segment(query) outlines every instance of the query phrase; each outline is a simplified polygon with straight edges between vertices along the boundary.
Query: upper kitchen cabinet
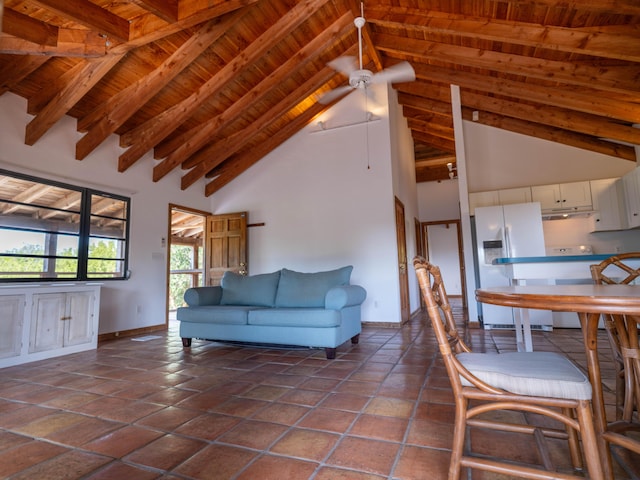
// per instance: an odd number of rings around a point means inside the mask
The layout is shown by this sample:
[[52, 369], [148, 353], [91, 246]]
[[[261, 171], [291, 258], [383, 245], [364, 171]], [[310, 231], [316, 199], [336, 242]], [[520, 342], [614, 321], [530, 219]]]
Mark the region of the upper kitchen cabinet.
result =
[[637, 168], [622, 177], [627, 215], [628, 227], [631, 228], [635, 228], [640, 227], [640, 168]]
[[470, 193], [469, 196], [470, 214], [473, 215], [476, 207], [482, 207], [502, 205], [507, 205], [532, 202], [531, 187], [520, 187], [518, 188], [502, 189], [500, 190]]
[[627, 228], [627, 222], [623, 187], [622, 186], [622, 180], [618, 178], [594, 180], [590, 182], [594, 213], [591, 217], [591, 232], [623, 230]]
[[547, 212], [572, 210], [576, 211], [585, 210], [591, 210], [593, 207], [592, 203], [591, 190], [589, 181], [556, 184], [531, 187], [532, 201], [536, 202], [540, 202], [542, 211]]

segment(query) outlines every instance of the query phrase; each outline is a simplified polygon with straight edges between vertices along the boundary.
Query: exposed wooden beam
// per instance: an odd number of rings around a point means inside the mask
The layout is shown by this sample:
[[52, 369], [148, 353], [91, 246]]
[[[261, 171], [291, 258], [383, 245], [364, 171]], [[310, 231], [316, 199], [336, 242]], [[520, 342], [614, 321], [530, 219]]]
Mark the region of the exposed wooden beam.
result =
[[[635, 62], [640, 62], [640, 42], [637, 34], [612, 34], [593, 28], [584, 29], [556, 27], [552, 25], [538, 25], [521, 22], [511, 22], [449, 14], [431, 10], [421, 10], [409, 8], [374, 5], [368, 8], [368, 20], [379, 26], [395, 30], [407, 30], [426, 36], [435, 33], [465, 38], [481, 39], [504, 43], [604, 58], [612, 58]], [[412, 19], [410, 25], [402, 20], [408, 16]]]
[[0, 34], [0, 54], [25, 55], [61, 56], [66, 57], [95, 57], [104, 56], [107, 50], [105, 38], [101, 37], [97, 33], [85, 30], [73, 30], [60, 28], [57, 37], [57, 42], [54, 46], [36, 43], [6, 34]]
[[136, 134], [145, 139], [153, 146], [179, 127], [203, 102], [221, 90], [236, 76], [262, 55], [279, 42], [289, 33], [303, 22], [310, 13], [320, 7], [327, 0], [304, 0], [270, 27], [245, 49], [187, 98], [139, 127]]
[[334, 75], [332, 68], [326, 67], [294, 90], [284, 99], [264, 113], [259, 119], [251, 123], [248, 127], [217, 143], [206, 147], [196, 154], [199, 161], [195, 167], [182, 177], [182, 189], [186, 189], [196, 181], [201, 178], [223, 161], [243, 148], [249, 139], [269, 126], [273, 121], [291, 110], [309, 96], [309, 92], [316, 90]]
[[90, 61], [86, 61], [74, 77], [29, 123], [26, 128], [25, 141], [26, 145], [32, 145], [78, 102], [91, 88], [121, 60], [122, 55], [112, 55]]
[[[154, 181], [158, 181], [171, 170], [183, 162], [213, 139], [231, 122], [241, 116], [251, 104], [259, 103], [268, 95], [274, 93], [274, 89], [278, 88], [281, 82], [297, 69], [302, 68], [308, 63], [322, 54], [324, 46], [331, 44], [338, 38], [345, 34], [351, 20], [351, 14], [345, 13], [320, 35], [304, 46], [293, 56], [260, 82], [240, 99], [222, 113], [203, 125], [189, 132], [189, 136], [182, 141], [162, 162], [154, 167], [153, 176]], [[189, 164], [184, 166], [189, 169]]]
[[137, 0], [138, 4], [140, 4], [155, 15], [170, 23], [178, 20], [179, 8], [179, 0]]
[[233, 16], [224, 22], [212, 21], [205, 24], [152, 72], [120, 92], [98, 108], [98, 114], [89, 115], [91, 119], [88, 123], [97, 117], [99, 119], [76, 145], [76, 159], [83, 159], [110, 135], [116, 131], [120, 126], [172, 80], [184, 69], [188, 66], [214, 42], [219, 39], [237, 18]]
[[10, 8], [4, 8], [3, 14], [0, 18], [3, 32], [30, 42], [37, 44], [49, 46], [56, 46], [58, 39], [58, 27], [22, 14]]
[[640, 103], [636, 100], [640, 94], [634, 99], [629, 96], [629, 101], [625, 101], [622, 96], [617, 98], [604, 92], [597, 90], [598, 82], [593, 82], [590, 88], [559, 86], [551, 89], [547, 86], [537, 85], [530, 82], [522, 82], [466, 72], [456, 72], [435, 66], [419, 64], [414, 66], [417, 79], [424, 79], [449, 85], [454, 84], [466, 89], [475, 90], [493, 94], [499, 94], [546, 105], [562, 107], [634, 123], [640, 123]]
[[628, 94], [629, 91], [637, 91], [640, 74], [640, 65], [609, 66], [602, 68], [589, 64], [564, 62], [484, 50], [462, 46], [445, 44], [390, 35], [380, 34], [375, 36], [375, 42], [380, 50], [409, 55], [427, 62], [433, 60], [469, 67], [479, 68], [511, 75], [519, 75], [546, 81], [558, 82], [562, 84], [590, 87], [597, 83], [599, 89], [616, 93]]
[[87, 0], [31, 0], [36, 4], [53, 11], [65, 17], [75, 19], [73, 20], [91, 29], [124, 42], [129, 41], [129, 22], [125, 19]]

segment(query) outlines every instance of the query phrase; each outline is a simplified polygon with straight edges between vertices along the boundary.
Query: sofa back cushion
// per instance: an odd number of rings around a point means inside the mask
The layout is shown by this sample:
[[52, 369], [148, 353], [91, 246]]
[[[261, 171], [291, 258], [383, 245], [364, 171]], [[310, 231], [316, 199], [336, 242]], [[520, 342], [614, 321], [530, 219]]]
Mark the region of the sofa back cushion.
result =
[[348, 285], [350, 281], [350, 276], [353, 268], [351, 265], [334, 270], [311, 273], [306, 273], [298, 272], [282, 268], [279, 285], [277, 291], [275, 302], [275, 307], [305, 307], [324, 308], [325, 302], [325, 296], [328, 290], [336, 286], [344, 285]]
[[273, 307], [281, 271], [271, 273], [248, 276], [243, 276], [233, 272], [226, 271], [221, 279], [222, 295], [220, 302], [221, 305], [232, 305], [255, 306]]

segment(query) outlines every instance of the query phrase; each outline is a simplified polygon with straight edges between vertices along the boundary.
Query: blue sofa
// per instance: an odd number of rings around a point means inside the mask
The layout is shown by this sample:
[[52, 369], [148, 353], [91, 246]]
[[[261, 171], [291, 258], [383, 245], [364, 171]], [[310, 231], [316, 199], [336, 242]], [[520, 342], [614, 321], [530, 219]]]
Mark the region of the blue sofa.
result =
[[180, 333], [184, 347], [190, 347], [192, 338], [212, 340], [313, 347], [325, 348], [327, 359], [335, 358], [337, 347], [350, 339], [352, 343], [357, 344], [361, 330], [361, 305], [366, 297], [366, 290], [360, 286], [349, 284], [353, 266], [347, 266], [335, 270], [311, 273], [298, 272], [286, 269], [270, 273], [251, 276], [244, 276], [231, 272], [225, 273], [219, 286], [189, 288], [183, 297], [188, 306], [177, 308], [177, 318], [180, 322]]

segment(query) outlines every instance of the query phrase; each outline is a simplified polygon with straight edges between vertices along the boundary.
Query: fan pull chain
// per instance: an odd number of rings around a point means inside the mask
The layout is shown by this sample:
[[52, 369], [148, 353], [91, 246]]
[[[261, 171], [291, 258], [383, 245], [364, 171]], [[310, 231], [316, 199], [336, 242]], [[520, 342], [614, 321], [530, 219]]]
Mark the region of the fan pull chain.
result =
[[364, 89], [365, 105], [365, 140], [366, 148], [365, 148], [367, 164], [367, 170], [370, 170], [370, 165], [369, 142], [369, 131], [370, 115], [368, 109], [368, 97], [366, 88]]

